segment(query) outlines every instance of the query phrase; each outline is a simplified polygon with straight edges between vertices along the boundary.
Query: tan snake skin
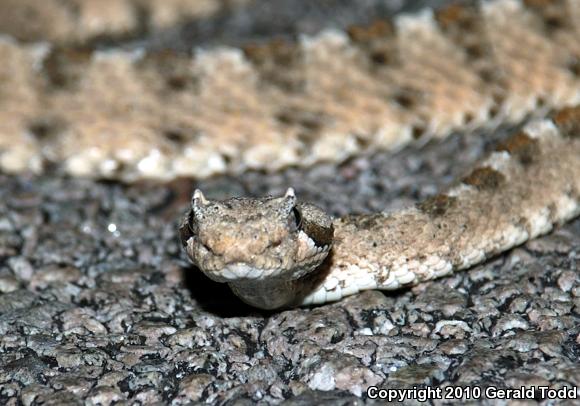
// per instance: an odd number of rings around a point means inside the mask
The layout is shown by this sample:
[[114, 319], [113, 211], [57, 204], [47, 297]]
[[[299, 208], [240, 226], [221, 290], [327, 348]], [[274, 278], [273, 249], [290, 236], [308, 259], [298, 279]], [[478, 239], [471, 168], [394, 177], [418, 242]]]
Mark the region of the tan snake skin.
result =
[[228, 8], [234, 8], [251, 3], [251, 0], [88, 0], [1, 0], [0, 4], [0, 27], [16, 39], [24, 41], [49, 41], [62, 44], [80, 44], [104, 37], [129, 38], [143, 32], [168, 28], [192, 18], [207, 18]]
[[[352, 27], [346, 32], [328, 30], [294, 43], [276, 42], [239, 48], [221, 47], [196, 50], [193, 56], [168, 52], [104, 51], [38, 42], [19, 42], [8, 37], [0, 38], [0, 79], [0, 168], [7, 172], [38, 171], [56, 166], [71, 175], [112, 178], [130, 181], [142, 178], [169, 179], [180, 176], [201, 178], [225, 172], [238, 173], [249, 168], [275, 170], [290, 165], [308, 165], [322, 161], [339, 161], [366, 150], [396, 149], [417, 139], [442, 138], [453, 132], [495, 127], [499, 123], [516, 123], [531, 114], [541, 115], [550, 109], [580, 103], [580, 0], [486, 2], [480, 7], [452, 6], [434, 13], [430, 10], [365, 27]], [[69, 34], [80, 39], [123, 30], [103, 23], [110, 20], [98, 15], [91, 20], [100, 28], [86, 32], [62, 16], [65, 34], [49, 31], [45, 37], [58, 39]], [[210, 12], [201, 5], [220, 2], [216, 0], [197, 3], [185, 1], [143, 2], [150, 5], [163, 4], [171, 12], [190, 4], [190, 14]], [[58, 12], [57, 2], [26, 2], [42, 9]], [[75, 16], [82, 19], [95, 1], [75, 1], [83, 6]], [[119, 8], [133, 6], [138, 0], [107, 1]], [[15, 28], [16, 34], [27, 39], [38, 40], [38, 33], [22, 34]], [[19, 10], [11, 1], [0, 2], [4, 10]], [[129, 22], [118, 25], [130, 29]]]
[[580, 108], [560, 112], [555, 118], [556, 125], [550, 120], [534, 122], [508, 140], [463, 179], [447, 191], [404, 211], [388, 214], [349, 216], [335, 221], [335, 242], [323, 283], [303, 299], [303, 303], [320, 303], [338, 299], [364, 289], [391, 290], [447, 275], [456, 270], [464, 269], [479, 263], [492, 256], [552, 230], [553, 226], [569, 220], [580, 214]]
[[[552, 119], [532, 121], [447, 191], [410, 209], [394, 213], [350, 216], [334, 220], [334, 239], [329, 257], [314, 274], [303, 275], [304, 267], [290, 280], [253, 284], [264, 260], [258, 255], [226, 268], [230, 274], [226, 279], [243, 299], [254, 305], [266, 308], [333, 301], [365, 289], [395, 289], [439, 277], [467, 267], [543, 233], [580, 214], [580, 107], [580, 83], [580, 0], [510, 0], [489, 2], [476, 6], [454, 6], [342, 31], [328, 30], [294, 43], [279, 41], [242, 48], [220, 47], [196, 50], [192, 56], [170, 52], [97, 51], [77, 46], [107, 32], [122, 36], [135, 30], [135, 10], [149, 10], [151, 27], [164, 27], [187, 15], [211, 14], [226, 1], [109, 1], [111, 17], [91, 14], [91, 0], [63, 2], [0, 2], [0, 9], [36, 8], [62, 24], [48, 33], [39, 25], [28, 30], [2, 22], [10, 36], [0, 38], [0, 169], [6, 172], [42, 172], [53, 168], [72, 175], [132, 181], [148, 178], [167, 180], [182, 176], [202, 178], [221, 173], [239, 173], [250, 168], [274, 171], [290, 165], [310, 165], [323, 161], [338, 162], [365, 151], [390, 150], [459, 132], [492, 129], [501, 124], [513, 124], [557, 110]], [[295, 251], [312, 260], [324, 260], [311, 232], [317, 229], [316, 219], [306, 218], [307, 230], [275, 230], [280, 239], [287, 238], [299, 244]], [[196, 225], [181, 236], [191, 257], [203, 225]], [[224, 257], [231, 257], [227, 249], [243, 244], [253, 253], [255, 249], [229, 228]], [[281, 263], [300, 263], [293, 258], [285, 258], [284, 243], [275, 241]], [[276, 301], [271, 297], [282, 290], [291, 293]], [[230, 282], [241, 269], [242, 284]], [[74, 3], [77, 13], [67, 12]], [[276, 269], [269, 259], [267, 270]], [[331, 243], [325, 242], [324, 256]], [[37, 42], [48, 38], [55, 43]], [[245, 235], [241, 222], [239, 236]]]

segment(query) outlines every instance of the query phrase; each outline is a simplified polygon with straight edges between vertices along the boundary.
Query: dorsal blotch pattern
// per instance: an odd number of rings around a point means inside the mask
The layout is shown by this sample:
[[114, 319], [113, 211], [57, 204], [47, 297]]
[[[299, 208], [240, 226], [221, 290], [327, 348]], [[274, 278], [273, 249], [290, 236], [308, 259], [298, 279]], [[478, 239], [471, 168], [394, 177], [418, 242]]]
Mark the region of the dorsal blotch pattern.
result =
[[534, 157], [538, 155], [539, 151], [539, 146], [538, 141], [532, 138], [523, 132], [519, 132], [514, 136], [497, 146], [496, 151], [506, 151], [517, 158], [523, 165], [528, 165], [534, 162]]
[[576, 107], [572, 107], [563, 109], [558, 112], [554, 115], [554, 122], [559, 128], [562, 133], [567, 136], [572, 137], [580, 138], [580, 106]]
[[438, 194], [418, 204], [418, 208], [422, 211], [430, 215], [435, 217], [444, 215], [448, 209], [452, 208], [456, 203], [456, 197], [443, 194]]

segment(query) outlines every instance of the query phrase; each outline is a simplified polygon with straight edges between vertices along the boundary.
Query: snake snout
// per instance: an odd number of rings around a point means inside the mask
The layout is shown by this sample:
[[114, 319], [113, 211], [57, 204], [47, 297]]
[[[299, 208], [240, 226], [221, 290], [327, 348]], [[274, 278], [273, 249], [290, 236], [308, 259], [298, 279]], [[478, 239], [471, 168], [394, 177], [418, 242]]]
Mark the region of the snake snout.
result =
[[249, 230], [245, 232], [222, 233], [218, 236], [207, 241], [206, 245], [211, 248], [211, 250], [214, 254], [219, 256], [227, 263], [253, 263], [256, 257], [262, 255], [273, 245], [269, 235]]

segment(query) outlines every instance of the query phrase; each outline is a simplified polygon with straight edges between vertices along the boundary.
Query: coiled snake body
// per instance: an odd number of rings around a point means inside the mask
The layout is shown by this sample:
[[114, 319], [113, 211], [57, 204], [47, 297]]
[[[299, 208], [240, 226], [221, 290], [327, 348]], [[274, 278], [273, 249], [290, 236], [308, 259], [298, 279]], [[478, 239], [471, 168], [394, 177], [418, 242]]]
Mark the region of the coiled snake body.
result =
[[467, 268], [529, 239], [548, 232], [555, 226], [580, 214], [580, 109], [561, 110], [554, 119], [534, 122], [502, 144], [470, 173], [446, 191], [411, 208], [399, 212], [352, 216], [332, 220], [319, 209], [309, 204], [298, 202], [292, 188], [282, 198], [238, 199], [210, 202], [198, 190], [193, 197], [193, 208], [181, 226], [182, 242], [193, 262], [212, 279], [229, 283], [236, 294], [255, 307], [270, 308], [301, 304], [318, 304], [336, 300], [366, 289], [391, 290], [447, 275], [454, 271]]

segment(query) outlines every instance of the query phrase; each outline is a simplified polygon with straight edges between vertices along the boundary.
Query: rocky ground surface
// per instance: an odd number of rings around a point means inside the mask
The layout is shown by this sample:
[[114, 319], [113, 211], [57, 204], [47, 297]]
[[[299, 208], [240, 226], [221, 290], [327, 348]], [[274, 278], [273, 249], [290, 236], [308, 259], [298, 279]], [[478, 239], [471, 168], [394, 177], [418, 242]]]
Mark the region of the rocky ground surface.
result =
[[[369, 385], [387, 388], [467, 386], [515, 387], [537, 385], [559, 388], [580, 386], [580, 283], [580, 219], [469, 271], [411, 289], [392, 293], [366, 292], [331, 305], [278, 312], [260, 312], [240, 303], [225, 286], [210, 282], [189, 265], [178, 243], [177, 223], [188, 204], [193, 182], [180, 181], [167, 185], [106, 183], [55, 177], [0, 176], [0, 405], [134, 404], [206, 402], [222, 404], [347, 404], [374, 403], [364, 395]], [[305, 171], [293, 169], [274, 175], [250, 173], [240, 178], [223, 177], [198, 184], [210, 198], [237, 195], [279, 194], [292, 185], [299, 195], [322, 206], [334, 214], [396, 209], [426, 197], [463, 172], [491, 143], [480, 137], [454, 137], [443, 144], [429, 145], [420, 151], [410, 149], [393, 156], [386, 154], [354, 159], [339, 166], [320, 165]]]

